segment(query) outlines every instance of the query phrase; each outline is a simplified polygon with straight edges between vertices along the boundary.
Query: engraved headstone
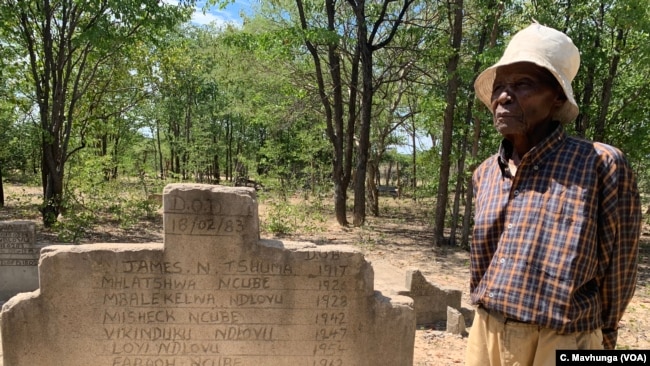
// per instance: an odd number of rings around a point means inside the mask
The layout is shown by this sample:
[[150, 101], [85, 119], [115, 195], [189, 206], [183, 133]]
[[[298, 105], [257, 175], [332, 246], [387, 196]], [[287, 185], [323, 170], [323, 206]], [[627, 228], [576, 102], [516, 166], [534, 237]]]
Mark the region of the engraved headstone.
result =
[[399, 296], [389, 298], [373, 290], [373, 269], [360, 252], [345, 246], [319, 246], [309, 243], [284, 242], [259, 239], [257, 204], [254, 189], [198, 185], [172, 184], [164, 189], [164, 244], [105, 244], [45, 247], [41, 254], [39, 290], [14, 297], [2, 307], [2, 325], [3, 343], [5, 365], [20, 366], [64, 365], [69, 366], [264, 366], [287, 365], [321, 366], [412, 365], [415, 328], [415, 315], [408, 299]]
[[0, 222], [0, 304], [20, 292], [32, 291], [38, 288], [39, 284], [38, 279], [38, 265], [40, 248], [35, 245], [35, 223], [27, 221], [10, 221], [8, 222]]

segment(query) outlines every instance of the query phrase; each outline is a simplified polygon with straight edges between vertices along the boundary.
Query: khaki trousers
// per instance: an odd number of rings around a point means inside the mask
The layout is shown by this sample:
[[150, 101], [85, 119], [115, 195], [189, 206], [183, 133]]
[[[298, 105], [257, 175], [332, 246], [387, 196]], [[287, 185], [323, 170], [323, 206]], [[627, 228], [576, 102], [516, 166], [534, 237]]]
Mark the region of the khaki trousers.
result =
[[504, 322], [502, 318], [491, 316], [483, 309], [479, 307], [476, 311], [475, 318], [469, 334], [466, 357], [466, 366], [555, 366], [555, 350], [562, 349], [603, 349], [602, 340], [602, 333], [600, 329], [589, 332], [581, 332], [563, 335], [558, 333], [553, 330], [535, 325], [508, 321]]

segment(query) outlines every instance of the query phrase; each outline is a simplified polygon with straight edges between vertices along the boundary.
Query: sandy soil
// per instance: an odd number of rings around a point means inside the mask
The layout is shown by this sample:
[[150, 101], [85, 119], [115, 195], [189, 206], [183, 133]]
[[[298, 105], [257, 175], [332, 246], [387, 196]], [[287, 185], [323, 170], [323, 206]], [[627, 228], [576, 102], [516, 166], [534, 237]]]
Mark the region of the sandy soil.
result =
[[[382, 260], [402, 269], [418, 267], [430, 282], [457, 289], [463, 292], [462, 300], [465, 305], [469, 303], [468, 291], [469, 259], [467, 251], [457, 247], [433, 247], [428, 214], [434, 209], [427, 203], [419, 203], [406, 199], [381, 198], [381, 217], [369, 217], [363, 228], [342, 228], [326, 213], [323, 220], [316, 222], [308, 220], [299, 224], [291, 234], [278, 237], [264, 230], [269, 219], [275, 213], [260, 199], [260, 218], [262, 229], [261, 237], [288, 240], [306, 240], [321, 244], [348, 244], [359, 248], [370, 261]], [[650, 349], [650, 248], [650, 233], [647, 229], [643, 231], [639, 265], [639, 273], [636, 293], [620, 325], [618, 348], [628, 349]], [[446, 366], [463, 364], [466, 341], [465, 337], [450, 334], [430, 326], [420, 326], [415, 334], [414, 366]], [[162, 216], [150, 220], [142, 221], [136, 228], [125, 230], [109, 223], [95, 227], [83, 239], [84, 243], [103, 242], [141, 242], [162, 241]], [[14, 197], [6, 202], [6, 207], [0, 209], [0, 220], [25, 218], [25, 210], [18, 206], [23, 205], [25, 190], [9, 187], [9, 196]], [[42, 229], [37, 217], [32, 216], [39, 228], [38, 241], [57, 243], [55, 234]]]

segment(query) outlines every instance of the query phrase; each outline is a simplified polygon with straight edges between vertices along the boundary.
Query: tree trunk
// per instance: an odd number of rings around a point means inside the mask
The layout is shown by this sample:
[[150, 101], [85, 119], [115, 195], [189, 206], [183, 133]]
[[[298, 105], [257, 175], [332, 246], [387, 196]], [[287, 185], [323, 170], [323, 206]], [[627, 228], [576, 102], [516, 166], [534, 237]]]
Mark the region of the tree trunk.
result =
[[[212, 170], [211, 174], [212, 178], [211, 180], [213, 184], [219, 184], [220, 182], [220, 173], [219, 156], [216, 152], [212, 158]], [[217, 147], [217, 137], [213, 135], [212, 141], [215, 147], [216, 145]]]
[[[119, 167], [118, 160], [119, 151], [120, 143], [120, 134], [118, 130], [118, 133], [114, 136], [113, 143], [113, 150], [111, 158], [111, 162], [113, 163], [112, 170], [111, 179], [115, 180], [116, 178], [117, 180], [119, 172], [118, 165]], [[145, 157], [144, 161], [146, 162], [146, 149], [145, 152]]]
[[[319, 95], [326, 117], [326, 133], [333, 147], [333, 178], [335, 189], [335, 210], [339, 225], [346, 226], [347, 222], [345, 215], [346, 191], [352, 176], [352, 161], [354, 149], [354, 136], [357, 119], [357, 88], [359, 77], [359, 64], [361, 68], [363, 88], [361, 95], [361, 111], [357, 153], [357, 168], [355, 172], [354, 189], [355, 194], [354, 203], [353, 222], [355, 226], [362, 226], [365, 220], [365, 191], [366, 167], [370, 145], [370, 127], [373, 95], [372, 52], [385, 46], [390, 42], [406, 11], [413, 0], [405, 0], [398, 18], [393, 20], [389, 34], [378, 45], [373, 45], [373, 38], [388, 19], [384, 16], [392, 0], [386, 0], [381, 6], [382, 14], [374, 24], [372, 36], [368, 36], [368, 27], [369, 21], [365, 16], [365, 0], [348, 0], [347, 2], [353, 9], [356, 19], [357, 44], [350, 54], [349, 68], [344, 67], [341, 58], [342, 51], [338, 39], [326, 44], [326, 62], [321, 61], [322, 53], [310, 39], [305, 38], [304, 43], [314, 62]], [[337, 23], [337, 5], [335, 0], [326, 0], [324, 5], [328, 31], [335, 35], [341, 28]], [[309, 31], [303, 0], [296, 0], [301, 29]], [[324, 75], [325, 63], [329, 74], [329, 84], [326, 88]], [[342, 73], [345, 68], [350, 81], [344, 85]], [[344, 86], [345, 92], [349, 96], [346, 104], [342, 103]], [[347, 125], [344, 126], [344, 108], [347, 107]]]
[[156, 137], [157, 149], [159, 160], [160, 179], [162, 180], [165, 179], [165, 174], [163, 162], [163, 155], [161, 146], [160, 129], [160, 122], [157, 118], [156, 121]]
[[[100, 150], [100, 155], [101, 157], [105, 157], [107, 156], [108, 146], [108, 137], [107, 133], [103, 133], [99, 138]], [[103, 179], [106, 183], [110, 180], [111, 174], [111, 168], [108, 166], [104, 165], [103, 168]]]
[[191, 131], [192, 129], [192, 125], [193, 109], [192, 108], [194, 101], [193, 91], [189, 91], [186, 114], [184, 120], [185, 124], [184, 125], [185, 145], [183, 149], [182, 164], [183, 162], [182, 173], [183, 180], [189, 179], [191, 166], [190, 165], [190, 154], [189, 152], [192, 141], [192, 135]]
[[604, 83], [599, 104], [600, 110], [595, 126], [594, 140], [604, 142], [605, 136], [605, 130], [609, 108], [611, 101], [613, 85], [617, 75], [618, 66], [620, 61], [621, 50], [622, 46], [625, 42], [625, 34], [622, 29], [618, 29], [614, 47], [614, 54], [611, 61], [608, 75]]
[[2, 165], [3, 165], [0, 161], [0, 207], [4, 207], [5, 203], [4, 187], [3, 182]]
[[[584, 73], [585, 77], [584, 85], [582, 89], [582, 96], [580, 104], [580, 112], [575, 121], [575, 128], [577, 136], [580, 137], [585, 138], [590, 127], [591, 120], [590, 122], [591, 114], [587, 111], [590, 109], [592, 102], [596, 72], [596, 66], [597, 62], [593, 59], [587, 58], [585, 61]], [[604, 9], [602, 4], [601, 4], [599, 16], [595, 22], [596, 28], [593, 32], [595, 38], [592, 46], [594, 50], [601, 50], [601, 40], [602, 26], [604, 14]], [[579, 95], [576, 95], [576, 99], [578, 99]]]
[[230, 116], [226, 120], [226, 169], [225, 167], [226, 173], [226, 181], [233, 181], [233, 170], [232, 147], [232, 122]]
[[463, 191], [464, 185], [465, 164], [467, 144], [467, 132], [464, 132], [462, 139], [459, 144], [459, 156], [457, 166], [458, 171], [453, 203], [450, 236], [449, 243], [452, 245], [456, 245], [456, 233], [458, 226], [460, 207], [460, 203]]
[[392, 173], [393, 163], [392, 158], [390, 162], [389, 160], [389, 163], [386, 174], [385, 179], [385, 185], [391, 185], [391, 177]]
[[402, 192], [401, 178], [401, 174], [400, 165], [398, 161], [396, 164], [396, 185], [398, 192], [398, 198], [401, 198]]
[[[464, 164], [468, 145], [468, 136], [472, 130], [472, 134], [471, 161], [475, 161], [478, 153], [481, 124], [478, 118], [473, 117], [473, 113], [475, 97], [473, 91], [469, 96], [467, 106], [465, 119], [467, 123], [468, 127], [463, 139], [462, 161], [463, 163], [459, 168], [458, 179], [459, 183], [465, 181], [464, 211], [462, 223], [460, 246], [465, 247], [469, 247], [469, 236], [471, 228], [471, 223], [473, 203], [473, 195], [472, 178], [471, 174], [465, 174]], [[494, 34], [499, 22], [503, 7], [503, 3], [500, 3], [495, 14], [494, 21], [491, 32], [489, 24], [485, 24], [484, 28], [482, 28], [477, 49], [477, 55], [483, 54], [487, 42], [489, 33]], [[473, 71], [473, 75], [478, 75], [482, 63], [478, 57], [474, 64]], [[496, 6], [495, 1], [487, 5], [490, 9]], [[471, 173], [474, 169], [476, 165], [475, 163], [468, 167]], [[471, 79], [470, 90], [474, 90], [472, 87], [476, 78]], [[455, 230], [452, 230], [453, 234], [451, 239], [455, 239]], [[473, 122], [473, 130], [471, 127]]]
[[413, 132], [412, 137], [412, 178], [411, 187], [413, 190], [413, 198], [415, 201], [417, 194], [416, 196], [417, 182], [417, 147], [416, 134], [415, 117], [411, 120], [413, 121], [412, 132]]
[[[95, 2], [91, 5], [73, 0], [60, 1], [20, 1], [18, 6], [11, 7], [11, 16], [18, 20], [17, 40], [24, 49], [31, 76], [29, 82], [33, 83], [33, 94], [38, 108], [41, 133], [43, 203], [41, 210], [45, 227], [50, 227], [55, 223], [61, 208], [65, 165], [72, 155], [85, 147], [85, 133], [89, 119], [77, 118], [80, 113], [90, 113], [77, 107], [90, 93], [100, 104], [103, 94], [92, 91], [104, 72], [110, 70], [110, 61], [117, 57], [124, 57], [124, 48], [155, 28], [165, 29], [183, 21], [184, 16], [166, 7], [131, 7], [127, 10], [110, 2]], [[103, 42], [95, 42], [95, 36], [102, 34]], [[8, 7], [3, 3], [3, 16]]]
[[[473, 194], [472, 177], [470, 176], [466, 178], [468, 182], [466, 191], [465, 202], [466, 206], [463, 218], [463, 227], [461, 237], [461, 247], [469, 247], [469, 239], [471, 227], [471, 223], [473, 202]], [[471, 156], [474, 162], [478, 154], [480, 134], [481, 130], [481, 123], [478, 118], [474, 118], [474, 129]], [[475, 166], [473, 165], [469, 170], [474, 170]]]
[[372, 62], [373, 64], [372, 52], [369, 45], [366, 40], [367, 34], [367, 29], [363, 26], [358, 30], [361, 53], [361, 63], [363, 87], [361, 101], [361, 118], [359, 132], [359, 141], [356, 173], [358, 178], [355, 180], [354, 199], [354, 208], [353, 225], [357, 227], [364, 225], [366, 214], [366, 199], [365, 184], [367, 171], [368, 157], [370, 146], [370, 137], [372, 110], [373, 90], [373, 85]]
[[[42, 169], [44, 177], [43, 185], [44, 191], [44, 201], [40, 211], [41, 211], [44, 227], [49, 228], [55, 224], [61, 211], [63, 194], [63, 170], [62, 166], [58, 166], [52, 157], [51, 153], [45, 153], [44, 156]], [[44, 143], [46, 150], [49, 144]], [[56, 168], [60, 168], [59, 172]]]
[[334, 196], [335, 212], [335, 216], [339, 225], [343, 226], [347, 226], [347, 204], [346, 206], [347, 197], [346, 193], [347, 189], [343, 187], [342, 183], [340, 181], [334, 180]]
[[372, 159], [367, 165], [368, 169], [367, 174], [367, 199], [368, 205], [372, 215], [378, 217], [379, 215], [379, 194], [377, 185], [378, 179], [378, 163]]
[[[340, 53], [337, 42], [333, 42], [327, 45], [327, 61], [325, 67], [321, 61], [321, 55], [315, 45], [308, 39], [304, 39], [305, 46], [311, 55], [313, 60], [319, 96], [325, 112], [326, 128], [326, 133], [333, 148], [332, 171], [332, 177], [334, 188], [334, 196], [335, 216], [340, 226], [347, 226], [347, 190], [351, 175], [351, 164], [355, 118], [356, 96], [356, 62], [352, 61], [350, 100], [348, 104], [349, 112], [347, 131], [344, 125], [344, 113], [342, 75]], [[332, 32], [336, 32], [336, 0], [325, 0], [325, 7], [327, 22], [327, 29]], [[296, 0], [302, 30], [308, 30], [307, 21], [302, 0]], [[326, 66], [332, 85], [326, 88], [324, 72]]]
[[445, 217], [448, 199], [448, 187], [450, 172], [452, 146], [453, 124], [457, 94], [460, 83], [460, 79], [457, 70], [460, 58], [460, 49], [462, 37], [463, 1], [459, 0], [454, 4], [449, 4], [450, 9], [454, 10], [454, 20], [452, 26], [452, 44], [453, 54], [448, 61], [446, 71], [449, 78], [447, 83], [446, 102], [446, 106], [444, 114], [444, 123], [442, 140], [441, 163], [441, 171], [439, 179], [434, 221], [433, 234], [434, 245], [441, 246], [444, 242], [444, 231]]
[[[365, 13], [366, 0], [348, 0], [354, 11], [356, 18], [357, 44], [356, 48], [360, 55], [360, 63], [363, 89], [361, 95], [361, 106], [357, 163], [357, 168], [356, 172], [353, 222], [354, 226], [361, 226], [365, 223], [366, 211], [366, 188], [365, 184], [371, 144], [370, 139], [372, 112], [372, 106], [374, 95], [373, 52], [385, 47], [391, 42], [407, 11], [413, 0], [407, 0], [402, 3], [400, 13], [389, 27], [387, 34], [381, 41], [375, 43], [375, 38], [380, 28], [386, 27], [386, 20], [385, 15], [390, 3], [394, 0], [386, 0], [377, 4], [381, 6], [381, 14], [374, 23], [370, 22]], [[368, 25], [372, 25], [372, 29], [368, 30]], [[374, 177], [367, 177], [373, 180]]]

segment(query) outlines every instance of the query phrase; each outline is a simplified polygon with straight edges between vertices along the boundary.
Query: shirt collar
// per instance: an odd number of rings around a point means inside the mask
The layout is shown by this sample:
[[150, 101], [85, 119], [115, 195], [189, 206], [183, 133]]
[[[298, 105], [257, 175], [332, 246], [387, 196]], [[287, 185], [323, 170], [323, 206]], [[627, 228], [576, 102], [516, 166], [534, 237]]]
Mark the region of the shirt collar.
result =
[[[557, 126], [551, 134], [534, 147], [522, 157], [522, 162], [527, 161], [531, 162], [540, 160], [543, 156], [559, 147], [563, 143], [566, 138], [566, 131], [561, 123], [557, 123]], [[512, 156], [513, 150], [513, 145], [509, 140], [503, 139], [500, 145], [497, 158], [501, 171], [504, 176], [510, 176], [507, 170], [509, 158]]]

